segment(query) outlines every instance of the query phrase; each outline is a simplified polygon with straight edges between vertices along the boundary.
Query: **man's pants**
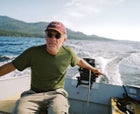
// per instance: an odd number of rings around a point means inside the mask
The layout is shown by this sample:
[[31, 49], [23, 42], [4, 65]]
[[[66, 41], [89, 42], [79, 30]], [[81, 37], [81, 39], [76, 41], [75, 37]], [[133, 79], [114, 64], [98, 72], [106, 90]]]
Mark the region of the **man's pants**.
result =
[[22, 94], [20, 99], [17, 101], [16, 106], [13, 112], [13, 114], [39, 114], [43, 111], [44, 112], [46, 112], [46, 114], [68, 114], [69, 105], [68, 100], [68, 96], [67, 92], [64, 89], [60, 88], [62, 89], [57, 89], [53, 91], [46, 92], [40, 93], [35, 93], [35, 92], [31, 90], [27, 91]]

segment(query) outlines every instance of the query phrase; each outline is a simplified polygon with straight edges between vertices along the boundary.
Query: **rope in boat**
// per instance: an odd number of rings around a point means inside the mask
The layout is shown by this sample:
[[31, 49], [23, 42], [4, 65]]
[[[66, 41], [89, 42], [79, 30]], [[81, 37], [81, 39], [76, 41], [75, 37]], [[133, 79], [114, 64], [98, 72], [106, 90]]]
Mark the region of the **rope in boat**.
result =
[[88, 114], [88, 111], [90, 98], [91, 87], [90, 89], [91, 85], [91, 82], [90, 84], [91, 80], [91, 69], [89, 72], [89, 79], [88, 92], [87, 102], [86, 109], [86, 113], [84, 114]]

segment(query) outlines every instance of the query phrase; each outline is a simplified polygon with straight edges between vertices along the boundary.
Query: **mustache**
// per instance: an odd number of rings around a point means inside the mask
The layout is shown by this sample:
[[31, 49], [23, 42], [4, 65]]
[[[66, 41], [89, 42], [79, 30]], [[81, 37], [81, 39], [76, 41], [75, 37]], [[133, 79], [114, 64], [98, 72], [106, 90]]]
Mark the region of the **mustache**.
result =
[[49, 42], [46, 44], [52, 45], [56, 45], [56, 43], [54, 42]]

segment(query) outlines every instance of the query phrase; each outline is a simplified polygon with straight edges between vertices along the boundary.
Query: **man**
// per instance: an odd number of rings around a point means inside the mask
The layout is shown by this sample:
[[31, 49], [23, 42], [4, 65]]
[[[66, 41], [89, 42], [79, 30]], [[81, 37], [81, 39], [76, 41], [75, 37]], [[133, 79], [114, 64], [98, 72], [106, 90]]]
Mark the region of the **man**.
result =
[[0, 76], [2, 76], [16, 69], [20, 70], [21, 71], [29, 67], [31, 68], [31, 86], [30, 90], [22, 93], [21, 97], [17, 103], [15, 109], [13, 113], [16, 114], [38, 114], [42, 110], [46, 110], [48, 114], [68, 114], [69, 105], [68, 104], [67, 93], [64, 89], [64, 81], [67, 69], [69, 65], [73, 66], [77, 65], [81, 67], [86, 68], [90, 70], [98, 75], [102, 75], [102, 73], [97, 69], [88, 64], [86, 61], [78, 57], [70, 47], [64, 46], [63, 47], [63, 43], [67, 40], [67, 32], [65, 26], [60, 22], [54, 21], [50, 23], [49, 23], [45, 31], [46, 37], [46, 43], [45, 45], [37, 46], [32, 47], [26, 50], [14, 60], [10, 63], [8, 63], [0, 67]]

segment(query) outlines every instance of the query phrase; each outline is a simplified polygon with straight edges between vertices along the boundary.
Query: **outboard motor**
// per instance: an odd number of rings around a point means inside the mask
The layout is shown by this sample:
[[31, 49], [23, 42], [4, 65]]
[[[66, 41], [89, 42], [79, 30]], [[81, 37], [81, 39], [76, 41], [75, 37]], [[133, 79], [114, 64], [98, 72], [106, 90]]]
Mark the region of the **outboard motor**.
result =
[[[94, 81], [95, 82], [97, 77], [98, 77], [96, 74], [87, 69], [83, 68], [80, 67], [79, 70], [80, 75], [81, 76], [77, 77], [77, 86], [76, 87], [78, 87], [78, 85], [82, 85], [81, 84], [85, 85], [89, 85], [90, 83], [90, 90]], [[84, 60], [88, 62], [88, 63], [94, 67], [95, 67], [95, 59], [87, 58], [83, 58]], [[91, 79], [88, 78], [92, 77], [91, 78]]]

